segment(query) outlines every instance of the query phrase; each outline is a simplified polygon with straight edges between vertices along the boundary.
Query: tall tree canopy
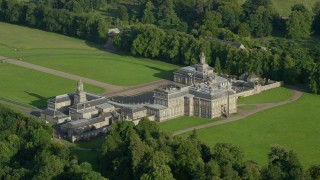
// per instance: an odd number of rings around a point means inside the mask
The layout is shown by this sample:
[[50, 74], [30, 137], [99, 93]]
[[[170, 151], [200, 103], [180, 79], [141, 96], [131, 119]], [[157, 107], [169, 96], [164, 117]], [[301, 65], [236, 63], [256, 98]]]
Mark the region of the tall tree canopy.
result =
[[312, 24], [312, 16], [310, 12], [301, 4], [298, 4], [292, 7], [292, 12], [289, 18], [287, 25], [287, 33], [288, 37], [294, 39], [298, 39], [310, 37], [311, 30]]

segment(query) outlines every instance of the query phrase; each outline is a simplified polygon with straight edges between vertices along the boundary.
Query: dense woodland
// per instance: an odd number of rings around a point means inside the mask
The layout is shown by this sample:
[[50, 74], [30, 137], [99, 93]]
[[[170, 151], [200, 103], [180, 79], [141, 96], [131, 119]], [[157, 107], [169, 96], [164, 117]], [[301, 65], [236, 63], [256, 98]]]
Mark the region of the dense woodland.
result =
[[[95, 42], [102, 43], [106, 41], [108, 28], [117, 27], [121, 28], [121, 33], [113, 38], [114, 44], [123, 51], [139, 56], [157, 59], [176, 64], [188, 65], [197, 63], [200, 52], [205, 52], [209, 64], [216, 67], [216, 71], [235, 75], [239, 75], [245, 72], [253, 72], [263, 77], [284, 81], [293, 84], [307, 84], [314, 93], [320, 92], [320, 48], [319, 43], [302, 43], [307, 39], [318, 38], [320, 34], [320, 2], [315, 4], [311, 12], [301, 4], [293, 5], [291, 15], [286, 18], [281, 17], [275, 10], [270, 0], [246, 0], [244, 4], [239, 4], [237, 0], [145, 0], [129, 1], [107, 0], [31, 0], [27, 2], [0, 0], [0, 21], [24, 25], [80, 38]], [[245, 44], [246, 50], [242, 50], [230, 45], [229, 41]], [[116, 7], [115, 12], [108, 16], [100, 12], [111, 10], [105, 7]]]
[[90, 163], [84, 163], [78, 164], [78, 161], [76, 157], [71, 156], [68, 148], [62, 144], [52, 139], [52, 129], [43, 123], [31, 118], [25, 116], [21, 114], [0, 106], [0, 179], [10, 180], [11, 179], [37, 179], [41, 180], [58, 179], [104, 179], [100, 173], [92, 171]]

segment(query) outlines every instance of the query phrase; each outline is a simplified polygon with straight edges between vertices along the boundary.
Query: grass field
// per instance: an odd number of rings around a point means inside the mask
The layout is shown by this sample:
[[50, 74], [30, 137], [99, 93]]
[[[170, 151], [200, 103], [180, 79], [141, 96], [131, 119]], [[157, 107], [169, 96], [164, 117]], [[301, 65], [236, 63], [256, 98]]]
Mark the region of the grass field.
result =
[[9, 47], [21, 50], [36, 49], [76, 49], [91, 50], [96, 50], [95, 47], [88, 46], [85, 40], [82, 40], [65, 36], [59, 34], [53, 33], [49, 33], [45, 31], [35, 29], [16, 25], [9, 24], [0, 22], [0, 31], [1, 35], [0, 40], [1, 38], [0, 44]]
[[253, 105], [242, 105], [237, 107], [240, 109], [249, 110], [254, 109], [257, 107]]
[[84, 141], [78, 142], [75, 144], [79, 147], [89, 149], [100, 149], [102, 145], [105, 140], [105, 136], [100, 136], [102, 137], [99, 137], [92, 139], [89, 141]]
[[[46, 100], [50, 97], [75, 91], [76, 87], [76, 81], [74, 81], [44, 73], [24, 68], [6, 63], [0, 63], [0, 97], [4, 97], [13, 100], [23, 103], [32, 105], [41, 108], [46, 107]], [[85, 84], [85, 90], [89, 92], [100, 93], [104, 92], [104, 89]]]
[[27, 61], [39, 65], [79, 75], [100, 81], [116, 85], [120, 85], [124, 86], [135, 85], [146, 83], [162, 79], [167, 79], [171, 77], [173, 72], [176, 68], [175, 66], [166, 64], [165, 63], [149, 60], [145, 60], [131, 57], [112, 54], [81, 54], [77, 55], [73, 54], [74, 55], [51, 55], [46, 57], [45, 55], [37, 56], [32, 56], [24, 58], [26, 62]]
[[165, 122], [159, 123], [160, 128], [165, 131], [172, 132], [196, 126], [209, 123], [220, 120], [223, 118], [219, 118], [213, 119], [212, 120], [196, 117], [178, 117], [180, 118], [173, 119]]
[[308, 8], [311, 12], [313, 7], [316, 2], [319, 2], [319, 0], [272, 0], [272, 2], [276, 10], [281, 16], [285, 17], [289, 17], [289, 16], [291, 13], [291, 7], [296, 4], [302, 4]]
[[240, 97], [238, 100], [238, 104], [260, 104], [267, 103], [278, 102], [286, 100], [292, 97], [293, 93], [292, 91], [288, 89], [283, 87], [278, 87], [280, 88], [271, 89], [258, 94], [253, 96], [245, 97]]
[[[294, 151], [298, 156], [303, 166], [306, 168], [313, 164], [320, 164], [320, 116], [319, 112], [320, 108], [320, 96], [305, 93], [303, 97], [292, 103], [283, 106], [277, 107], [263, 111], [242, 120], [235, 122], [218, 126], [202, 129], [197, 131], [198, 137], [204, 142], [212, 147], [217, 143], [222, 142], [235, 144], [242, 148], [244, 152], [246, 161], [247, 160], [251, 159], [258, 162], [262, 166], [267, 165], [267, 154], [269, 151], [272, 144], [277, 144]], [[183, 134], [182, 136], [186, 137], [190, 134]]]
[[125, 86], [136, 85], [171, 77], [174, 70], [178, 68], [177, 66], [152, 60], [141, 58], [136, 58], [122, 55], [110, 54], [101, 51], [93, 46], [88, 45], [85, 41], [56, 34], [20, 26], [3, 23], [0, 23], [0, 56], [15, 58], [20, 58], [24, 61], [51, 68], [82, 76], [104, 82], [116, 85], [121, 85]]
[[[288, 17], [290, 15], [291, 11], [291, 7], [296, 4], [302, 4], [306, 6], [310, 11], [312, 10], [313, 6], [316, 2], [319, 2], [319, 0], [271, 0], [275, 9], [280, 15], [284, 17]], [[242, 4], [246, 1], [244, 0], [239, 0], [240, 4]]]
[[21, 106], [21, 105], [6, 101], [0, 99], [0, 104], [7, 107], [11, 107], [17, 109], [27, 110], [31, 110], [33, 109], [23, 106]]

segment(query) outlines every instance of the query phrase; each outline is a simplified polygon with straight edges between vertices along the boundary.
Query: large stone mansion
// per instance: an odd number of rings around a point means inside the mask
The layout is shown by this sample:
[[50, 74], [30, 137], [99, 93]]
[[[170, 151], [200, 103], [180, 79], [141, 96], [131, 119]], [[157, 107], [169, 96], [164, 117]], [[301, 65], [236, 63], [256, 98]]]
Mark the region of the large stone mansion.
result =
[[108, 127], [115, 121], [122, 120], [133, 121], [136, 125], [142, 117], [147, 117], [151, 120], [162, 122], [174, 118], [184, 116], [194, 116], [211, 119], [222, 116], [226, 116], [237, 112], [237, 98], [240, 96], [248, 96], [272, 88], [280, 86], [282, 83], [270, 81], [266, 82], [262, 85], [259, 82], [260, 78], [253, 74], [249, 75], [245, 74], [237, 80], [232, 80], [215, 73], [213, 68], [206, 64], [203, 52], [200, 56], [200, 63], [195, 65], [184, 67], [174, 72], [174, 79], [175, 85], [169, 84], [158, 88], [153, 91], [153, 96], [151, 100], [145, 103], [124, 103], [114, 101], [105, 97], [85, 92], [81, 80], [78, 83], [76, 92], [57, 96], [52, 99], [48, 100], [48, 107], [41, 113], [46, 119], [51, 118], [61, 125], [59, 130], [62, 137], [66, 138], [73, 142], [79, 140], [89, 138], [108, 131]]

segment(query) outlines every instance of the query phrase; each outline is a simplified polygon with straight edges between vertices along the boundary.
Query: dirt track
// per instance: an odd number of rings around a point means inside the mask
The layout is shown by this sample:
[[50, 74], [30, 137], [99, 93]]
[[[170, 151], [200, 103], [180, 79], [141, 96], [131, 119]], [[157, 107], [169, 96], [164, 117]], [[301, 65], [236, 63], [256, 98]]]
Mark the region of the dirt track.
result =
[[230, 116], [224, 120], [220, 121], [218, 121], [206, 124], [193, 127], [177, 131], [176, 131], [172, 133], [173, 135], [174, 136], [188, 132], [192, 132], [195, 128], [196, 130], [205, 128], [215, 126], [232, 122], [237, 121], [261, 111], [267, 109], [278, 106], [290, 103], [300, 98], [303, 94], [303, 92], [299, 90], [292, 90], [294, 94], [290, 99], [283, 101], [274, 103], [260, 104], [256, 104], [257, 107], [255, 109], [249, 110], [241, 110], [240, 109], [239, 114]]

